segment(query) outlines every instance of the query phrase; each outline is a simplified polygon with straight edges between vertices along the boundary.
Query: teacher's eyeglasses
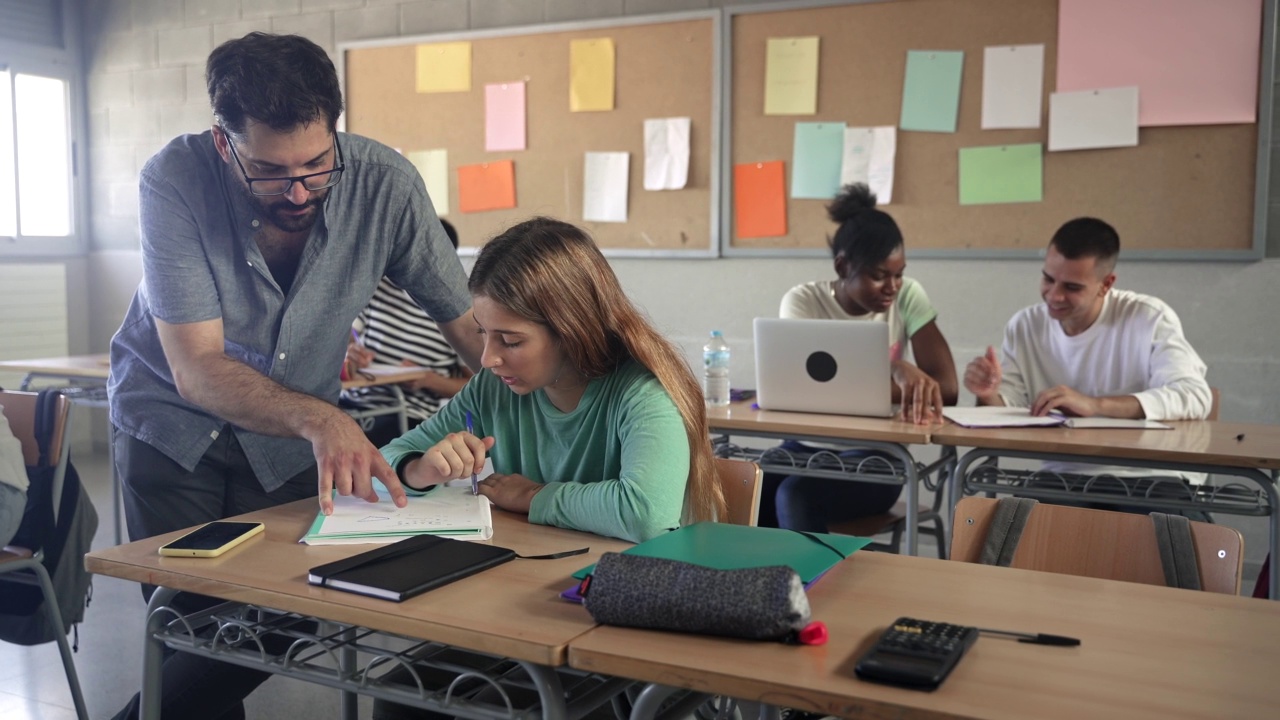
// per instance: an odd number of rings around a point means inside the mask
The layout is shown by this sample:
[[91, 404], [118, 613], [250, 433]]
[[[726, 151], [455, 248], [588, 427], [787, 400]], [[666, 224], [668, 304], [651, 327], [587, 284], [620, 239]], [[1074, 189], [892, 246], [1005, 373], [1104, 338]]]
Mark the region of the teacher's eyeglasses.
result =
[[328, 188], [337, 184], [341, 177], [345, 167], [342, 151], [335, 132], [334, 137], [334, 145], [337, 155], [337, 165], [331, 169], [299, 176], [270, 178], [251, 178], [247, 173], [230, 138], [230, 134], [223, 130], [228, 146], [249, 187], [251, 193], [258, 196], [272, 196], [287, 194], [295, 182], [300, 183], [307, 191], [316, 191]]

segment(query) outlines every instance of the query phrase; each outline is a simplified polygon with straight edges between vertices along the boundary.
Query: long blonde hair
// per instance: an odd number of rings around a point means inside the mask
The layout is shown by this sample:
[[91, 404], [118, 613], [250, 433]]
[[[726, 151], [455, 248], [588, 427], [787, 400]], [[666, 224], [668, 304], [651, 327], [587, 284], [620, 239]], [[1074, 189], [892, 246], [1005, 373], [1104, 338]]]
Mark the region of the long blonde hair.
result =
[[688, 438], [690, 454], [690, 470], [685, 499], [686, 516], [695, 521], [724, 517], [725, 504], [711, 453], [704, 401], [700, 387], [679, 351], [657, 331], [627, 297], [610, 266], [591, 238], [575, 225], [542, 216], [518, 224], [487, 243], [479, 252], [468, 282], [471, 294], [486, 296], [522, 318], [546, 326], [579, 372], [588, 379], [609, 375], [628, 358], [638, 361], [656, 377], [680, 411]]

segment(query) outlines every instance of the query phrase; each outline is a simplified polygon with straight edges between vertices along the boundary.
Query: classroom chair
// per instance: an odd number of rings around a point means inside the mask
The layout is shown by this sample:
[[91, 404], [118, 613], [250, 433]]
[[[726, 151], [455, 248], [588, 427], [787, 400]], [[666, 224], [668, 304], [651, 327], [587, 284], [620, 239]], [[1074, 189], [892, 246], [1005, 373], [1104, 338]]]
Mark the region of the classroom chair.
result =
[[723, 521], [732, 524], [755, 526], [757, 522], [760, 504], [762, 480], [762, 471], [755, 462], [722, 458], [715, 458], [714, 461], [727, 506], [727, 514]]
[[[1010, 567], [1164, 586], [1166, 581], [1153, 521], [1146, 515], [1037, 503], [1028, 517]], [[1227, 594], [1239, 594], [1243, 568], [1243, 538], [1237, 530], [1210, 523], [1190, 522], [1191, 532], [1202, 590]], [[993, 498], [965, 497], [956, 505], [950, 559], [965, 562], [979, 562], [999, 501]]]
[[[42, 605], [52, 626], [62, 629], [56, 639], [78, 719], [87, 720], [88, 715], [69, 643], [51, 580], [42, 562], [43, 554], [28, 548], [11, 545], [0, 550], [0, 583], [15, 582], [40, 587], [44, 600]], [[25, 464], [33, 466], [38, 464], [40, 455], [35, 433], [36, 401], [39, 393], [0, 390], [0, 405], [16, 438], [21, 442]], [[49, 456], [56, 465], [54, 477], [54, 498], [61, 498], [61, 489], [69, 459], [69, 444], [66, 439], [72, 401], [64, 396], [58, 396], [54, 431], [49, 450]]]

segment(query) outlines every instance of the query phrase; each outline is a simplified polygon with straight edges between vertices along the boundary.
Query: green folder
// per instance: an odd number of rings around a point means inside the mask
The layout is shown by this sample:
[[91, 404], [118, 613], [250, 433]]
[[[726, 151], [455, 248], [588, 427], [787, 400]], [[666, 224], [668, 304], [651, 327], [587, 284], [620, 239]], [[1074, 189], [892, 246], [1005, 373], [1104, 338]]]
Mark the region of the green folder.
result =
[[[791, 566], [806, 585], [827, 571], [842, 559], [841, 555], [813, 539], [818, 538], [847, 556], [871, 543], [870, 538], [820, 533], [805, 533], [789, 530], [708, 522], [701, 522], [675, 530], [634, 546], [623, 553], [682, 561], [716, 569], [727, 570], [782, 565]], [[594, 564], [577, 571], [572, 577], [581, 580], [593, 571]]]

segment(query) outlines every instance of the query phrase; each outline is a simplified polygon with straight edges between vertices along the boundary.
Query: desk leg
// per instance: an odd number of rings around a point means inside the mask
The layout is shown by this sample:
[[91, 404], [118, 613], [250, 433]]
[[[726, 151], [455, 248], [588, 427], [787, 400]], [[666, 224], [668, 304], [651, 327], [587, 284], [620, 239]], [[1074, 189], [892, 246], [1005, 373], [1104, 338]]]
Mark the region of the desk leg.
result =
[[685, 690], [681, 688], [656, 684], [648, 684], [641, 691], [634, 702], [630, 720], [655, 720], [659, 717], [658, 713], [664, 703], [679, 692], [689, 692], [689, 696], [667, 709], [663, 717], [678, 718], [686, 717], [713, 696], [707, 694]]
[[399, 385], [391, 385], [390, 388], [398, 404], [398, 424], [400, 435], [404, 435], [408, 430], [407, 407], [407, 402], [403, 392]]
[[149, 601], [143, 651], [143, 670], [140, 693], [140, 720], [161, 720], [161, 688], [164, 642], [156, 638], [157, 633], [172, 617], [173, 613], [165, 608], [178, 592], [170, 588], [158, 587]]

